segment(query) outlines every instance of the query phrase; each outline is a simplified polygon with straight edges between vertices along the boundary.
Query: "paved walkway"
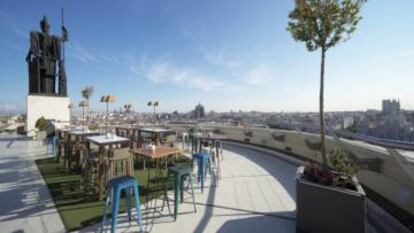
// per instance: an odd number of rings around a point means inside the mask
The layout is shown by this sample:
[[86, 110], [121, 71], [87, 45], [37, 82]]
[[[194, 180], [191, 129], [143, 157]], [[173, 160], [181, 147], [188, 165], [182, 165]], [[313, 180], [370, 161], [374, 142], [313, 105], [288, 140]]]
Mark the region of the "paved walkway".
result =
[[[214, 232], [233, 233], [254, 232], [273, 232], [284, 233], [295, 232], [295, 188], [294, 177], [297, 167], [262, 152], [241, 147], [226, 145], [224, 153], [224, 161], [222, 161], [222, 178], [218, 187], [207, 187], [202, 194], [198, 187], [196, 191], [197, 212], [194, 213], [190, 194], [185, 194], [185, 203], [179, 206], [179, 215], [176, 223], [169, 214], [168, 209], [164, 207], [164, 211], [156, 213], [153, 223], [144, 211], [145, 231], [157, 232]], [[137, 232], [138, 228], [135, 222], [130, 225], [123, 214], [117, 231], [122, 232]], [[100, 224], [84, 229], [80, 232], [93, 232], [99, 229]], [[160, 207], [162, 201], [158, 199], [157, 206]], [[173, 199], [173, 191], [168, 194]]]
[[0, 233], [49, 232], [65, 232], [64, 226], [56, 209], [46, 186], [34, 162], [35, 159], [43, 158], [49, 156], [46, 146], [38, 141], [28, 141], [13, 134], [1, 134], [0, 139]]

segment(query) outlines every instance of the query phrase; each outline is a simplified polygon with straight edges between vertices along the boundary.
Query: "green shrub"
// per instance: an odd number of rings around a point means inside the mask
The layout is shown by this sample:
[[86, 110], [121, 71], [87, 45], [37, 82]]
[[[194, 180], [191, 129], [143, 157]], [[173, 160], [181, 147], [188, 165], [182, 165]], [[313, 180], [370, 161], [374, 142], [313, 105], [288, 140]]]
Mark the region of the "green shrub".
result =
[[336, 150], [331, 151], [328, 156], [329, 160], [329, 166], [333, 168], [334, 170], [350, 176], [354, 175], [358, 170], [358, 168], [349, 158], [349, 156], [347, 152], [343, 150], [339, 149], [334, 149]]
[[99, 125], [95, 124], [93, 124], [89, 126], [88, 129], [92, 131], [98, 131], [99, 129]]
[[48, 122], [43, 116], [39, 118], [36, 122], [35, 127], [40, 131], [44, 131], [46, 128], [48, 124]]

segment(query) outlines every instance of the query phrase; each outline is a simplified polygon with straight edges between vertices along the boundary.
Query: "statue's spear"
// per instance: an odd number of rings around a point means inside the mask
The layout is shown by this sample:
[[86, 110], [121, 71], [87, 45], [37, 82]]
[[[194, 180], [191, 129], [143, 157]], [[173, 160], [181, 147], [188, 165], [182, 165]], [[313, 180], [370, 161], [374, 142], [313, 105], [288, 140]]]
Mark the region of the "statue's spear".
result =
[[65, 57], [65, 50], [64, 41], [65, 43], [68, 39], [68, 34], [67, 30], [64, 25], [64, 10], [62, 7], [61, 12], [61, 20], [62, 36], [62, 60], [64, 63]]

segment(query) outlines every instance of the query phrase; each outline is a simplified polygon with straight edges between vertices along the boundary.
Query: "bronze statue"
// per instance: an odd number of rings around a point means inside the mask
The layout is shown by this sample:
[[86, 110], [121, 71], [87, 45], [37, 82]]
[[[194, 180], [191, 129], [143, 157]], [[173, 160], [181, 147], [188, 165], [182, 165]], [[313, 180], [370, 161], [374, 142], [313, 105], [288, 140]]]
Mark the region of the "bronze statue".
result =
[[[28, 62], [29, 70], [29, 94], [37, 94], [52, 95], [67, 96], [67, 84], [66, 75], [64, 67], [64, 60], [62, 52], [63, 43], [68, 40], [67, 30], [62, 26], [62, 37], [48, 34], [50, 26], [45, 15], [40, 23], [41, 32], [33, 31], [30, 34], [30, 49], [25, 60]], [[58, 85], [58, 92], [56, 92], [56, 78], [59, 78]]]

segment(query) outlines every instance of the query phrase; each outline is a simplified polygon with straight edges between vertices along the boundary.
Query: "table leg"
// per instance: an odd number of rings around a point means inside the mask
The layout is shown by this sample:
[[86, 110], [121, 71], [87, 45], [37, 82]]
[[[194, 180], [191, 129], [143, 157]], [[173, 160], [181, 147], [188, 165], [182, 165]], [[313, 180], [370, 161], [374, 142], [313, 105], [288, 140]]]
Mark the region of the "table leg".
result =
[[180, 185], [181, 183], [180, 176], [177, 176], [175, 180], [175, 184], [174, 197], [174, 220], [176, 221], [178, 213], [178, 201], [180, 193], [179, 190], [180, 192]]
[[105, 165], [104, 156], [104, 148], [103, 146], [99, 146], [99, 173], [98, 190], [99, 200], [101, 201], [103, 200], [104, 188], [105, 187], [104, 182], [105, 182], [104, 177], [105, 170], [104, 163]]

